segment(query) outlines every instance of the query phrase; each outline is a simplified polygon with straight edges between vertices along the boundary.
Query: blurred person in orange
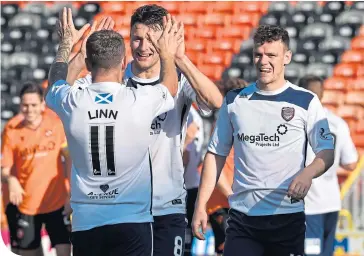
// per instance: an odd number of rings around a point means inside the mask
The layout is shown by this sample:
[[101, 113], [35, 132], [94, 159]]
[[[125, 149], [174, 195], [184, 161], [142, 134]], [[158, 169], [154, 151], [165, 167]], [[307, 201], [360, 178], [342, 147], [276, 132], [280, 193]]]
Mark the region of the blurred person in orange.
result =
[[[68, 154], [66, 139], [61, 121], [55, 118], [53, 114], [42, 114], [45, 109], [42, 90], [38, 85], [31, 83], [25, 83], [20, 93], [21, 102], [20, 107], [22, 118], [17, 114], [9, 123], [8, 128], [3, 131], [2, 137], [3, 141], [1, 151], [2, 156], [1, 163], [1, 177], [2, 183], [6, 183], [9, 191], [4, 191], [4, 201], [9, 200], [5, 210], [10, 233], [11, 247], [13, 252], [26, 256], [42, 255], [41, 240], [41, 228], [44, 223], [52, 244], [56, 251], [58, 256], [70, 256], [69, 225], [69, 217], [71, 210], [65, 180], [69, 176], [71, 163]], [[62, 165], [62, 157], [64, 157], [66, 165]]]

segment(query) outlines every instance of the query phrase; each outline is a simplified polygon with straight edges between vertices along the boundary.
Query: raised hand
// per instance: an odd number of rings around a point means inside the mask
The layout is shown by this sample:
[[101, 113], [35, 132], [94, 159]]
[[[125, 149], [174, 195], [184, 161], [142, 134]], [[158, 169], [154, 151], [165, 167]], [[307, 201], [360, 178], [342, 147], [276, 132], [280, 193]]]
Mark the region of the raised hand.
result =
[[73, 47], [82, 37], [83, 35], [90, 26], [89, 22], [83, 26], [80, 30], [77, 30], [74, 25], [72, 16], [72, 12], [71, 8], [68, 8], [64, 7], [62, 11], [59, 13], [59, 17], [57, 29], [57, 32], [61, 40], [62, 41], [66, 40], [71, 42]]
[[182, 37], [179, 41], [179, 43], [175, 57], [178, 58], [183, 58], [185, 54], [185, 49], [184, 32], [184, 26], [182, 22], [180, 22], [180, 27], [178, 28], [182, 29]]
[[103, 17], [98, 25], [97, 21], [94, 21], [89, 32], [85, 38], [83, 40], [82, 45], [80, 51], [83, 55], [84, 56], [86, 57], [86, 42], [90, 35], [96, 31], [105, 30], [113, 30], [115, 23], [115, 21], [110, 17]]
[[168, 56], [175, 57], [177, 52], [178, 47], [183, 41], [183, 23], [177, 23], [176, 19], [169, 14], [163, 18], [163, 33], [159, 39], [156, 38], [156, 35], [149, 32], [147, 34], [147, 38], [152, 44], [156, 50], [160, 57]]

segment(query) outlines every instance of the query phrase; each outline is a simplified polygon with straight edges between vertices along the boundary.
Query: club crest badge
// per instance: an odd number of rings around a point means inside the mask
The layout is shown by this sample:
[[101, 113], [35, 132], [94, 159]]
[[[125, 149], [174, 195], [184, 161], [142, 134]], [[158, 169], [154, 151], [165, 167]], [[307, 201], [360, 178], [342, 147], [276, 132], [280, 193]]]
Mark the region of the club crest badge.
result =
[[295, 109], [292, 107], [283, 107], [281, 111], [281, 115], [284, 120], [288, 122], [288, 121], [292, 120], [295, 114]]

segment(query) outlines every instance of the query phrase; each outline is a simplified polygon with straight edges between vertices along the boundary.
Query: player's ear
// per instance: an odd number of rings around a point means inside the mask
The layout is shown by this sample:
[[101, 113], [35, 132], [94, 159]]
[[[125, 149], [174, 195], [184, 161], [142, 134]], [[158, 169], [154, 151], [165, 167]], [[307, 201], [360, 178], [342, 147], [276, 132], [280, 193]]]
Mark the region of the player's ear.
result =
[[288, 49], [287, 49], [284, 54], [284, 65], [288, 65], [291, 61], [292, 55], [292, 51]]
[[125, 55], [121, 62], [121, 70], [123, 70], [123, 72], [126, 68], [127, 66], [126, 57]]
[[91, 65], [89, 60], [86, 56], [85, 60], [86, 66], [88, 71], [91, 72], [92, 70], [92, 65]]

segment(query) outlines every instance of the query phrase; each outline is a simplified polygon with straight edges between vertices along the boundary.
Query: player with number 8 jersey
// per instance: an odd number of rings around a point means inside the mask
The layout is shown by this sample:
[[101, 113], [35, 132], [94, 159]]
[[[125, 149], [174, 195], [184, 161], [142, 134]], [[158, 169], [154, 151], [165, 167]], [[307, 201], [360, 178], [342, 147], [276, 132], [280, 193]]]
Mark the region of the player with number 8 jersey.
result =
[[86, 48], [87, 55], [86, 64], [93, 77], [93, 83], [85, 88], [71, 87], [66, 81], [68, 69], [67, 61], [72, 47], [79, 39], [76, 32], [69, 31], [73, 26], [71, 11], [64, 8], [60, 31], [61, 41], [55, 63], [52, 64], [49, 76], [49, 87], [46, 96], [46, 104], [56, 112], [62, 121], [69, 144], [70, 152], [73, 162], [71, 178], [71, 204], [73, 211], [71, 238], [74, 256], [113, 255], [150, 255], [152, 251], [152, 215], [151, 211], [152, 191], [152, 183], [149, 148], [152, 139], [149, 135], [149, 128], [154, 118], [174, 107], [173, 95], [175, 95], [177, 79], [173, 56], [176, 50], [179, 33], [170, 33], [171, 17], [164, 18], [163, 35], [157, 40], [153, 35], [149, 35], [161, 59], [161, 79], [159, 84], [153, 87], [146, 86], [139, 90], [127, 87], [121, 84], [126, 65], [124, 40], [120, 34], [110, 30], [103, 30], [92, 33], [87, 39]]

